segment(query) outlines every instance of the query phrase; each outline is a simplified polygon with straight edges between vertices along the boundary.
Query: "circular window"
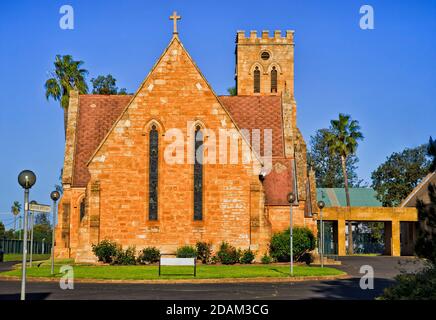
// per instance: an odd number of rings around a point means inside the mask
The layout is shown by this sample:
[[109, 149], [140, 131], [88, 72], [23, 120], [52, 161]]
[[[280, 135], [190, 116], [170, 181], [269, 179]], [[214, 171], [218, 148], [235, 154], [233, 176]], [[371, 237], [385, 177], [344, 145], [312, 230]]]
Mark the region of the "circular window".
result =
[[261, 59], [266, 60], [268, 60], [270, 57], [270, 53], [266, 51], [263, 51], [261, 54]]

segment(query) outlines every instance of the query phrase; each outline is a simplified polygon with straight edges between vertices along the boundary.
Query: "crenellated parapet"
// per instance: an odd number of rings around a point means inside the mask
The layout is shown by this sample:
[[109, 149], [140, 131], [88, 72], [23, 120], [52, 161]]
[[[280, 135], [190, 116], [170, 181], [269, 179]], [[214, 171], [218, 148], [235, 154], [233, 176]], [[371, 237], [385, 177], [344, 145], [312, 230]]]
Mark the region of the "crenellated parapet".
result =
[[251, 30], [247, 36], [245, 31], [242, 30], [237, 32], [236, 43], [241, 44], [272, 44], [294, 44], [294, 30], [286, 30], [284, 36], [283, 35], [281, 30], [275, 30], [271, 35], [269, 30], [265, 30], [261, 31], [260, 36], [256, 30]]

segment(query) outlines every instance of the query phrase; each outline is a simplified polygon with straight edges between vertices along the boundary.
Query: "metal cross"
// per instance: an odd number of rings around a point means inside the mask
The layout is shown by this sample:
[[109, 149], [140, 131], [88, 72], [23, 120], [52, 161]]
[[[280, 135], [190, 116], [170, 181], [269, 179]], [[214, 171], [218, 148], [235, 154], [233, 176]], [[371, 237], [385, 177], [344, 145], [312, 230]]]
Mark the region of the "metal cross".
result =
[[169, 17], [170, 20], [173, 20], [174, 25], [173, 30], [173, 34], [178, 34], [177, 27], [177, 20], [181, 20], [181, 16], [178, 16], [176, 12], [177, 11], [174, 11], [172, 16]]

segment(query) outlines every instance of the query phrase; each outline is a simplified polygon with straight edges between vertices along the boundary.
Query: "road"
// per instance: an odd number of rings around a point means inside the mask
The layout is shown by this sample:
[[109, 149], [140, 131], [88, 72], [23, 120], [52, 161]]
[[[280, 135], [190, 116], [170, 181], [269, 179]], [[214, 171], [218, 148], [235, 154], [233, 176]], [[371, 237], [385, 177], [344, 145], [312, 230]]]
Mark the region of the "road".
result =
[[[380, 257], [341, 257], [342, 265], [336, 268], [346, 271], [352, 277], [349, 279], [284, 283], [237, 283], [215, 284], [146, 284], [74, 283], [74, 290], [61, 290], [58, 282], [27, 282], [27, 299], [36, 300], [44, 299], [55, 300], [77, 300], [110, 299], [159, 300], [182, 299], [203, 300], [276, 299], [286, 300], [305, 299], [373, 299], [381, 294], [384, 288], [393, 283], [393, 278], [402, 269], [413, 271], [421, 267], [421, 264], [412, 258]], [[20, 281], [0, 281], [0, 300], [19, 300]], [[374, 290], [362, 290], [359, 285], [361, 275], [359, 271], [362, 265], [371, 265], [374, 270]], [[6, 269], [10, 266], [0, 264], [0, 271]]]

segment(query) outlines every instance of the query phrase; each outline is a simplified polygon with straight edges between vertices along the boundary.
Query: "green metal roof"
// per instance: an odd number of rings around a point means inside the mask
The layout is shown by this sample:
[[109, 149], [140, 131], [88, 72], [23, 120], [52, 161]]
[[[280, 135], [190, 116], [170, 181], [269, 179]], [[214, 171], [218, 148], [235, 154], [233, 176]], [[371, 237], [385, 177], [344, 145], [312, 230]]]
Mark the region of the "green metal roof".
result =
[[[349, 190], [351, 206], [353, 207], [357, 207], [361, 206], [366, 207], [381, 207], [382, 203], [376, 198], [376, 191], [371, 188], [350, 188]], [[317, 201], [323, 200], [327, 207], [333, 207], [346, 206], [345, 188], [317, 188]]]

